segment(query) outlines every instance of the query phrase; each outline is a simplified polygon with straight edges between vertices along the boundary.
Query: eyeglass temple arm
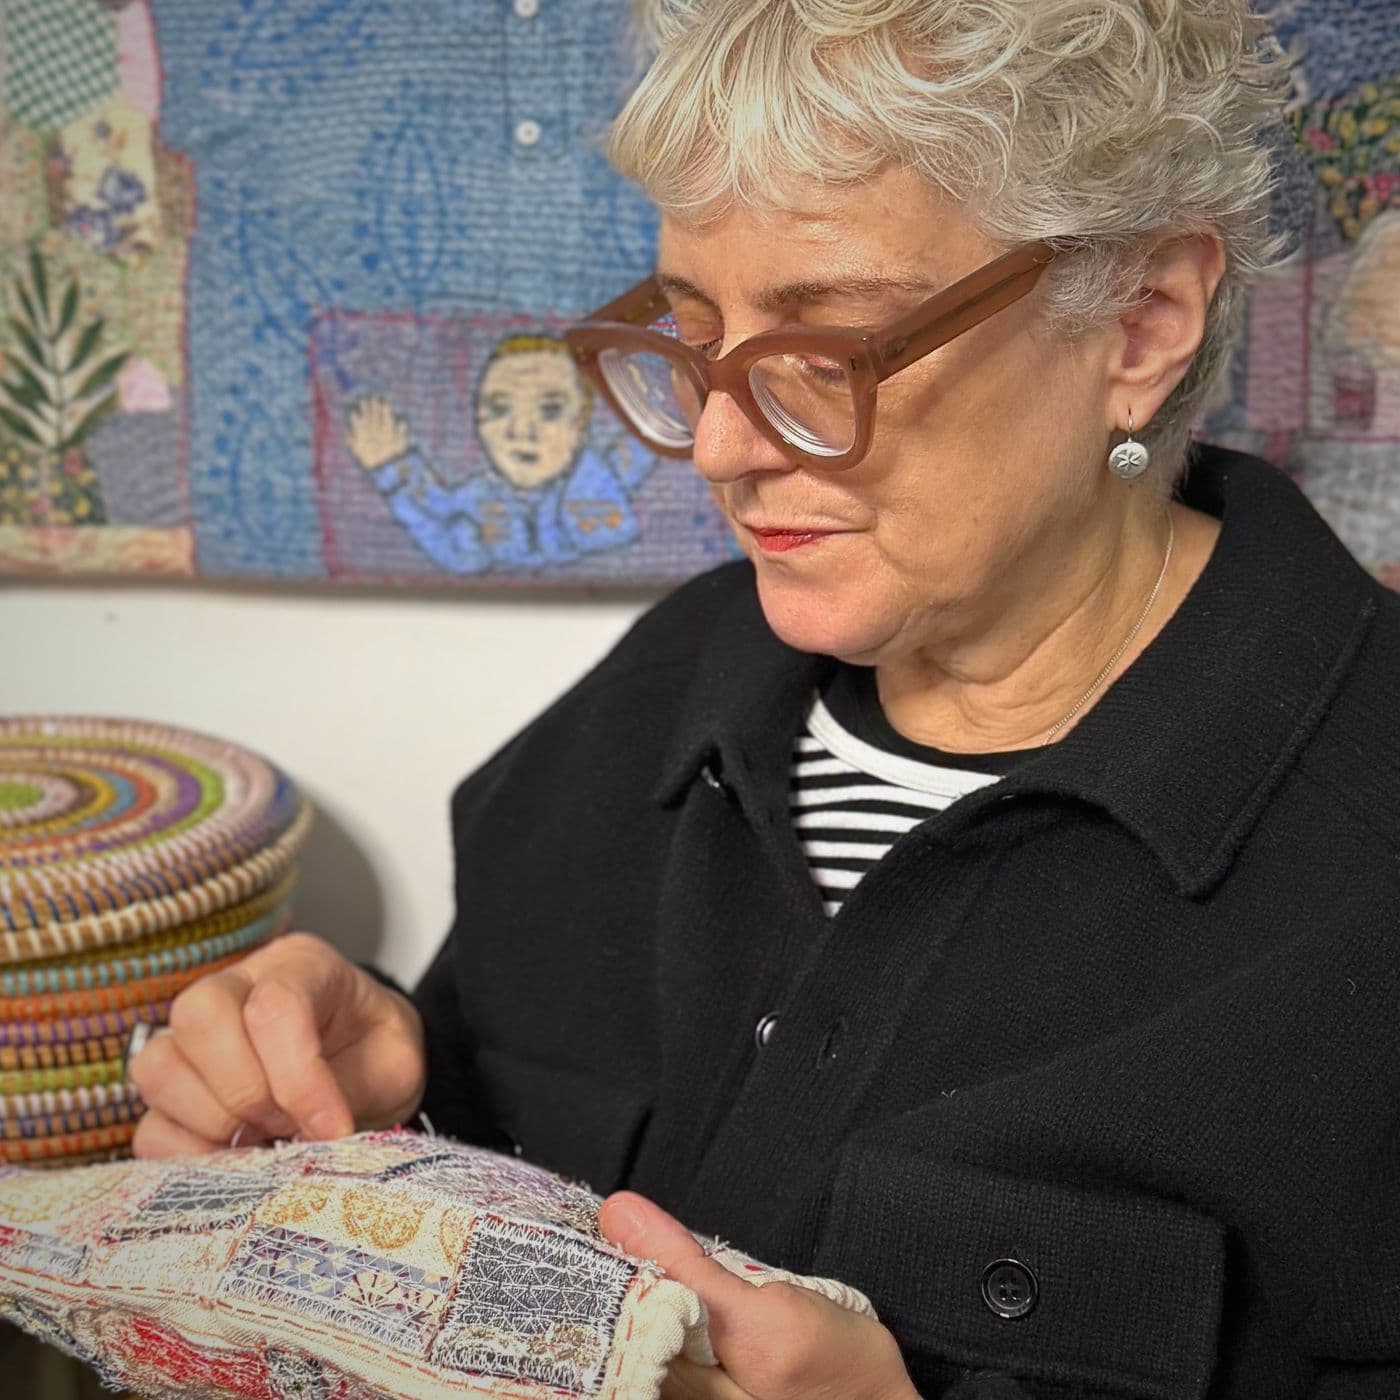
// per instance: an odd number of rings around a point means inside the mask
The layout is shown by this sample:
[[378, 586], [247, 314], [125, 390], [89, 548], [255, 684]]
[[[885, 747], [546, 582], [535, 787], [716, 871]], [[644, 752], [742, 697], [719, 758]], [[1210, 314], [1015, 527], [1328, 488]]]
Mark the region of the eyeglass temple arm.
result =
[[656, 278], [653, 274], [591, 314], [587, 319], [589, 323], [603, 322], [636, 324], [645, 325], [663, 315], [669, 310], [669, 304]]
[[876, 349], [881, 363], [881, 378], [894, 374], [1029, 293], [1050, 261], [1060, 251], [1044, 241], [1016, 248], [931, 298], [889, 327]]

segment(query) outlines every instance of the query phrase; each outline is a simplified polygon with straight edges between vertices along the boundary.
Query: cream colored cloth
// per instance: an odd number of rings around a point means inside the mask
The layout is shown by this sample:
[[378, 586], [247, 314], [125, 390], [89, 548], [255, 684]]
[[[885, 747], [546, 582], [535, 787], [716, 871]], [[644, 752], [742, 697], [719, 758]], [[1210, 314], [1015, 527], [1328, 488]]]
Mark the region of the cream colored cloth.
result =
[[[152, 1397], [298, 1396], [302, 1400], [369, 1400], [461, 1394], [528, 1400], [651, 1400], [676, 1355], [713, 1365], [703, 1306], [695, 1294], [648, 1262], [628, 1257], [597, 1233], [597, 1195], [515, 1158], [397, 1130], [320, 1143], [225, 1151], [197, 1161], [131, 1161], [54, 1171], [0, 1170], [0, 1316], [87, 1362], [109, 1383]], [[779, 1280], [815, 1289], [843, 1306], [871, 1314], [867, 1299], [843, 1285], [768, 1268], [736, 1251], [702, 1240], [721, 1264], [757, 1286]]]

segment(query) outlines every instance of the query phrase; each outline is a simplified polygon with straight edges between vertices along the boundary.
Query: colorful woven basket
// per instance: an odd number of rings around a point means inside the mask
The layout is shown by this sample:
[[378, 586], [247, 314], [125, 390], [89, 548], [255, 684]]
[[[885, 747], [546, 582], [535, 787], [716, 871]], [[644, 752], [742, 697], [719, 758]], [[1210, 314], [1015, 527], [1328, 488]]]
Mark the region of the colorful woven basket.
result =
[[165, 1023], [173, 999], [195, 980], [231, 966], [288, 927], [296, 857], [309, 825], [310, 809], [290, 779], [268, 761], [236, 745], [186, 730], [132, 720], [44, 717], [0, 719], [0, 1161], [58, 1165], [125, 1155], [144, 1105], [122, 1078], [122, 1054], [131, 1028], [139, 1022]]
[[310, 809], [290, 780], [265, 760], [231, 744], [199, 734], [150, 723], [82, 718], [30, 719], [0, 720], [0, 962], [33, 960], [122, 943], [215, 914], [266, 889], [288, 870], [309, 823]]

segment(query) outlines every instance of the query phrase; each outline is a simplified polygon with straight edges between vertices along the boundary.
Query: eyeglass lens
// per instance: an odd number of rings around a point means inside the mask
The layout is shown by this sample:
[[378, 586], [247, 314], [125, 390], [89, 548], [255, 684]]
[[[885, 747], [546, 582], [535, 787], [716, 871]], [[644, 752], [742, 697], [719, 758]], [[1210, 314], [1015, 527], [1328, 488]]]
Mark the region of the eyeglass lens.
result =
[[[856, 416], [852, 384], [842, 364], [828, 357], [811, 353], [787, 353], [763, 357], [749, 366], [749, 387], [760, 411], [785, 440], [807, 455], [838, 457], [850, 450], [855, 440]], [[654, 351], [610, 347], [599, 352], [598, 365], [635, 431], [660, 445], [681, 449], [693, 446], [695, 429], [704, 404], [679, 355], [673, 357], [660, 348]], [[674, 323], [667, 318], [651, 328], [674, 339]]]
[[850, 379], [840, 364], [822, 355], [788, 353], [761, 358], [749, 368], [749, 385], [758, 406], [783, 437], [801, 451], [818, 456], [838, 456], [850, 450], [855, 436], [855, 404]]
[[634, 427], [645, 436], [666, 447], [685, 448], [693, 444], [695, 427], [700, 415], [699, 396], [683, 371], [666, 356], [654, 352], [624, 351], [609, 346], [598, 354], [598, 364], [614, 395]]

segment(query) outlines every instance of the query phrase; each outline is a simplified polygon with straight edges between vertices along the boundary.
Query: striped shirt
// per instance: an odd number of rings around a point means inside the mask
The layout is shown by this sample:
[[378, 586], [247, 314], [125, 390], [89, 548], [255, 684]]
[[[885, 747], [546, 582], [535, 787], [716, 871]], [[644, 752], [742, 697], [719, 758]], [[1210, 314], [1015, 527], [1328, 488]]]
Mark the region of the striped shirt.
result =
[[950, 754], [910, 741], [893, 729], [880, 708], [873, 670], [843, 666], [824, 695], [815, 695], [794, 747], [790, 773], [790, 804], [797, 835], [829, 916], [837, 913], [848, 894], [904, 833], [964, 795], [990, 784], [1031, 755], [1032, 750], [990, 754]]

